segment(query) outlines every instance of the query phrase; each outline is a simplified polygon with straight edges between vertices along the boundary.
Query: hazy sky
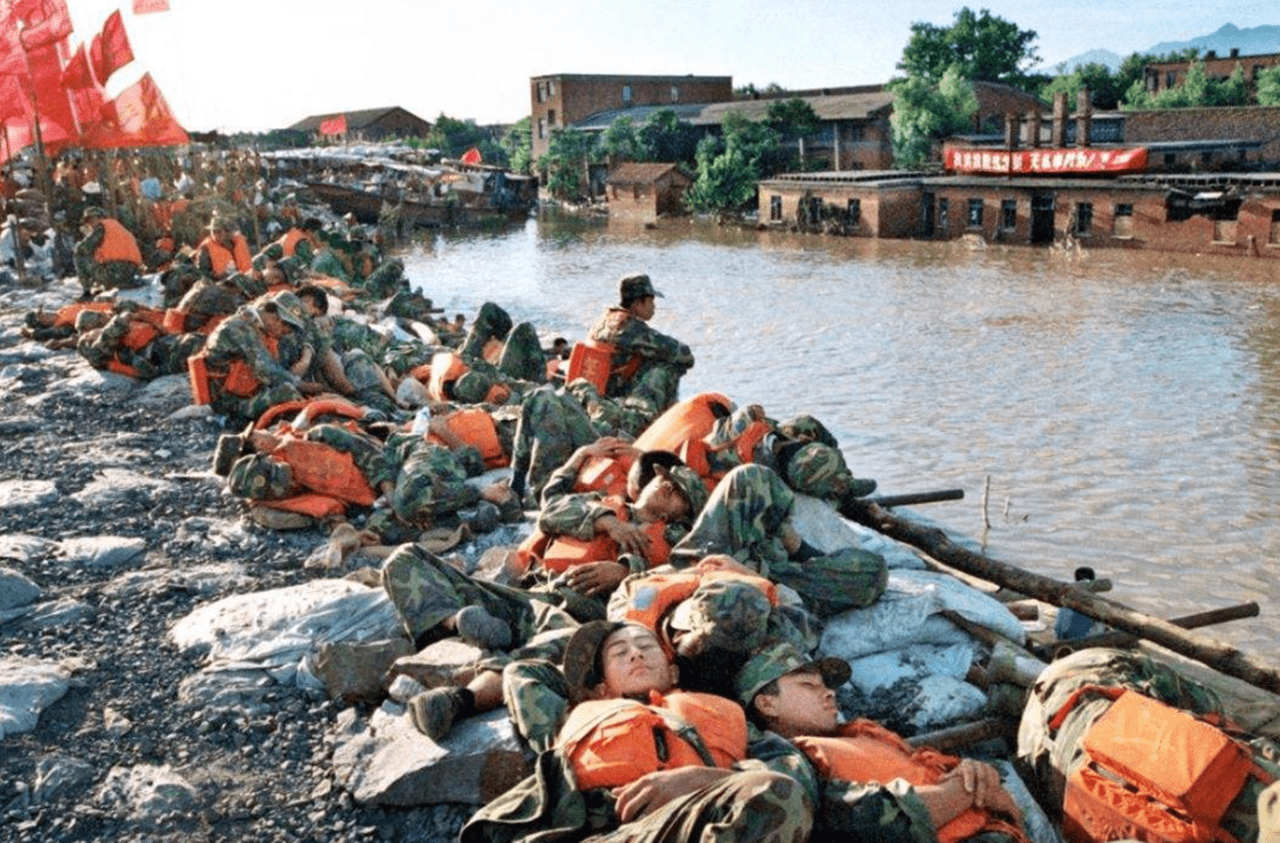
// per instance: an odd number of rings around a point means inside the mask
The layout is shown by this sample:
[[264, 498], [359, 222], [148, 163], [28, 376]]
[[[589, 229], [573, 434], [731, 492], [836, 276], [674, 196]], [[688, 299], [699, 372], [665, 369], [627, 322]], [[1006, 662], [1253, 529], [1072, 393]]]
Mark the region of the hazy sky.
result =
[[[114, 75], [107, 86], [111, 95], [150, 70], [180, 122], [189, 130], [261, 130], [285, 126], [314, 113], [399, 105], [430, 121], [441, 113], [485, 123], [512, 122], [529, 113], [529, 77], [553, 73], [730, 74], [735, 85], [776, 83], [791, 88], [883, 83], [892, 77], [914, 21], [948, 25], [964, 2], [954, 0], [648, 0], [479, 0], [170, 0], [171, 12], [133, 16], [129, 0], [68, 0], [75, 27], [71, 43], [92, 38], [110, 12], [121, 7], [137, 61]], [[1158, 44], [1207, 34], [1230, 22], [1242, 28], [1280, 23], [1277, 1], [1135, 0], [979, 0], [968, 3], [1035, 31], [1043, 69], [1092, 48], [1105, 48], [1123, 55]]]

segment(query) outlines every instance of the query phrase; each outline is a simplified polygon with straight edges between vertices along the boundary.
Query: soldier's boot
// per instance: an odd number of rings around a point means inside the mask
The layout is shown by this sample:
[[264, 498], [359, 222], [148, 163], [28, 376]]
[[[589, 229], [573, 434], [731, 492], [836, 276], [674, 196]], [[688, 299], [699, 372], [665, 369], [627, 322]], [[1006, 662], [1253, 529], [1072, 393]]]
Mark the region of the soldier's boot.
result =
[[512, 638], [510, 626], [500, 619], [492, 616], [482, 606], [472, 605], [464, 608], [455, 615], [455, 627], [458, 635], [466, 642], [482, 649], [503, 649], [510, 646]]
[[454, 687], [429, 689], [416, 695], [409, 700], [407, 705], [411, 721], [417, 730], [432, 740], [437, 740], [447, 734], [455, 721], [461, 717], [467, 708], [464, 689]]

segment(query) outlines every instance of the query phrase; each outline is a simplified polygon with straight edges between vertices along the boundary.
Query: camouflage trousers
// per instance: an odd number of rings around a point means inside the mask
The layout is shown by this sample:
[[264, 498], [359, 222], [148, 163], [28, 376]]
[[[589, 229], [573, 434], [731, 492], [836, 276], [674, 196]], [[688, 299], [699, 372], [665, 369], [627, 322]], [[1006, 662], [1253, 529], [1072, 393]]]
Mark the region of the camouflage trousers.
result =
[[140, 287], [144, 283], [138, 272], [138, 266], [128, 261], [111, 261], [98, 263], [90, 259], [76, 258], [76, 269], [82, 287], [86, 293], [90, 293], [95, 289], [130, 289]]
[[341, 357], [343, 369], [348, 380], [356, 390], [352, 397], [361, 404], [394, 416], [398, 409], [394, 401], [385, 391], [382, 371], [365, 350], [356, 348], [344, 352]]
[[536, 509], [543, 488], [553, 472], [567, 461], [577, 448], [595, 441], [598, 436], [583, 408], [572, 396], [547, 385], [529, 393], [522, 402], [512, 450], [512, 489], [523, 498], [526, 506]]
[[453, 451], [418, 438], [401, 446], [404, 455], [391, 497], [392, 508], [397, 518], [406, 523], [426, 527], [433, 526], [437, 520], [474, 504], [479, 500], [479, 491], [465, 483], [469, 472]]
[[[575, 629], [578, 623], [560, 609], [523, 590], [475, 579], [453, 567], [419, 545], [406, 543], [391, 554], [384, 563], [381, 575], [383, 586], [400, 616], [406, 631], [415, 642], [427, 636], [442, 623], [470, 604], [481, 606], [491, 615], [507, 623], [511, 629], [515, 648], [522, 648], [537, 641], [533, 650], [521, 650], [520, 657], [529, 658], [540, 654], [557, 659], [564, 644], [552, 635], [545, 641], [537, 640], [542, 633]], [[495, 664], [492, 669], [500, 669], [501, 664]]]
[[473, 360], [482, 359], [485, 346], [492, 340], [503, 341], [503, 352], [495, 365], [501, 373], [510, 377], [535, 383], [543, 383], [546, 378], [546, 357], [535, 329], [529, 322], [515, 324], [505, 310], [491, 302], [486, 302], [481, 307], [459, 352], [465, 358]]
[[614, 831], [585, 838], [592, 843], [687, 843], [691, 841], [711, 843], [801, 843], [808, 839], [813, 823], [812, 811], [799, 784], [785, 775], [770, 771], [753, 770], [733, 772], [712, 784], [675, 799], [635, 820], [621, 825]]
[[609, 398], [625, 399], [626, 404], [634, 410], [647, 416], [648, 422], [678, 401], [680, 379], [688, 367], [656, 362], [647, 362], [642, 364], [638, 371], [622, 383], [610, 382], [607, 392]]
[[301, 400], [303, 396], [294, 385], [287, 383], [263, 388], [250, 397], [240, 397], [227, 392], [216, 386], [211, 389], [211, 405], [216, 413], [226, 417], [228, 426], [234, 428], [239, 428], [259, 418], [264, 412], [277, 404]]

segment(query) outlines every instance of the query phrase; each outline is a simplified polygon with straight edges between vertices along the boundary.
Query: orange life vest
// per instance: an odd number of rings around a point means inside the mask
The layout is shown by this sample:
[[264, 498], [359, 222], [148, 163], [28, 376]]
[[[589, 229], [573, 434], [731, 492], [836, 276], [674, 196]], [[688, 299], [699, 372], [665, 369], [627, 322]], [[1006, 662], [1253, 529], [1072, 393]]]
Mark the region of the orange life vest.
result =
[[625, 496], [627, 489], [627, 477], [635, 458], [630, 452], [623, 456], [615, 458], [601, 457], [591, 457], [580, 470], [575, 480], [574, 491], [579, 493], [598, 491], [611, 496]]
[[1085, 693], [1099, 693], [1116, 699], [1109, 709], [1091, 726], [1082, 739], [1086, 760], [1068, 779], [1064, 793], [1063, 836], [1072, 843], [1090, 843], [1127, 837], [1143, 840], [1182, 843], [1234, 840], [1219, 823], [1251, 774], [1267, 783], [1272, 779], [1253, 762], [1251, 750], [1211, 724], [1131, 690], [1086, 686], [1072, 695], [1050, 722], [1050, 729], [1060, 726], [1068, 712]]
[[[600, 561], [615, 561], [619, 554], [619, 545], [606, 534], [598, 534], [590, 540], [586, 541], [569, 536], [560, 536], [549, 541], [540, 555], [541, 567], [554, 572], [562, 572], [572, 566]], [[642, 525], [642, 530], [649, 540], [649, 549], [645, 555], [650, 567], [666, 564], [670, 559], [671, 546], [665, 539], [666, 522], [650, 522]], [[621, 521], [629, 521], [628, 511], [623, 499], [610, 497], [602, 500]], [[541, 531], [536, 530], [530, 540], [539, 535]]]
[[[229, 362], [226, 371], [210, 371], [207, 361], [207, 352], [201, 353], [188, 358], [188, 371], [193, 398], [195, 404], [210, 404], [213, 396], [212, 389], [215, 384], [219, 384], [222, 390], [231, 395], [242, 398], [253, 397], [262, 386], [246, 362], [240, 359], [234, 359]], [[263, 341], [272, 357], [278, 357], [278, 339], [264, 334]]]
[[286, 435], [270, 456], [290, 465], [295, 482], [306, 489], [342, 501], [365, 506], [371, 506], [378, 496], [362, 473], [358, 470], [351, 455], [321, 442], [314, 442]]
[[325, 495], [314, 493], [304, 493], [289, 498], [273, 500], [254, 500], [253, 504], [269, 508], [292, 512], [308, 516], [317, 520], [322, 520], [344, 514], [346, 506], [342, 501]]
[[[869, 720], [859, 719], [842, 727], [838, 737], [799, 737], [792, 740], [809, 759], [821, 778], [857, 783], [877, 782], [886, 784], [896, 779], [903, 779], [913, 786], [934, 785], [961, 760], [929, 749], [914, 749], [900, 736]], [[939, 843], [957, 843], [986, 830], [1006, 833], [1019, 843], [1029, 843], [1021, 828], [978, 808], [970, 807], [937, 830]]]
[[203, 249], [209, 256], [212, 271], [215, 277], [221, 277], [228, 273], [228, 268], [234, 265], [235, 271], [248, 273], [252, 267], [252, 261], [247, 242], [243, 236], [237, 233], [233, 237], [233, 246], [229, 249], [211, 236], [206, 237], [196, 249]]
[[141, 252], [133, 235], [117, 220], [109, 218], [103, 218], [98, 221], [104, 228], [104, 238], [93, 254], [98, 263], [122, 261], [141, 266], [142, 262]]
[[[501, 468], [510, 464], [510, 459], [503, 449], [492, 417], [482, 408], [469, 408], [456, 411], [442, 418], [446, 427], [463, 443], [474, 447], [479, 451], [487, 469]], [[432, 443], [446, 446], [450, 444], [433, 434], [428, 437]]]
[[637, 622], [656, 632], [663, 617], [677, 604], [693, 595], [701, 583], [718, 580], [738, 581], [756, 588], [767, 596], [771, 605], [778, 606], [777, 586], [765, 578], [732, 571], [716, 570], [701, 572], [693, 570], [649, 574], [642, 578], [624, 581], [627, 589], [624, 619]]
[[641, 451], [664, 450], [676, 454], [712, 487], [724, 472], [713, 471], [708, 458], [709, 453], [733, 447], [739, 464], [752, 463], [754, 449], [771, 429], [765, 422], [753, 422], [738, 436], [729, 442], [712, 448], [704, 439], [712, 432], [718, 417], [717, 410], [727, 415], [733, 405], [729, 398], [719, 393], [701, 393], [673, 405], [651, 423], [635, 441], [635, 447]]
[[609, 379], [614, 376], [624, 381], [633, 376], [639, 368], [642, 361], [639, 356], [633, 356], [622, 365], [615, 367], [613, 361], [617, 349], [613, 344], [597, 340], [588, 339], [574, 344], [565, 373], [565, 383], [568, 384], [579, 378], [585, 379], [594, 386], [601, 396], [606, 396]]
[[314, 242], [310, 235], [301, 229], [296, 228], [292, 228], [276, 241], [280, 246], [284, 257], [292, 257], [295, 253], [298, 244], [305, 240], [314, 244]]
[[[353, 420], [361, 420], [367, 412], [361, 407], [345, 399], [326, 394], [326, 395], [282, 402], [267, 409], [254, 423], [255, 429], [264, 430], [282, 416], [296, 412], [303, 416], [303, 423], [298, 427], [304, 427], [325, 415], [334, 415]], [[293, 425], [286, 425], [286, 430], [293, 430]]]
[[652, 772], [695, 766], [727, 768], [746, 758], [747, 734], [745, 715], [735, 702], [715, 695], [676, 691], [664, 696], [652, 691], [648, 705], [633, 700], [615, 699], [583, 702], [572, 709], [556, 741], [573, 774], [579, 790], [620, 786]]
[[78, 316], [81, 312], [90, 311], [105, 313], [112, 313], [114, 303], [109, 301], [90, 301], [88, 302], [79, 302], [64, 306], [57, 311], [54, 318], [53, 327], [59, 328], [74, 327]]

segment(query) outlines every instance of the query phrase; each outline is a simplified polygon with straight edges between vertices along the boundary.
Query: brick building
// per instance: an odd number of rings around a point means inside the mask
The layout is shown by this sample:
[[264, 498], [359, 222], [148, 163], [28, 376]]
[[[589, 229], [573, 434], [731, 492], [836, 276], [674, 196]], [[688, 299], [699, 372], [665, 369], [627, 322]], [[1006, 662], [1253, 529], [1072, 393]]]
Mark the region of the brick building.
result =
[[608, 173], [606, 193], [611, 217], [617, 216], [650, 223], [662, 215], [676, 215], [684, 213], [683, 193], [694, 183], [694, 176], [677, 164], [628, 162], [617, 165]]
[[733, 98], [732, 76], [664, 76], [630, 75], [554, 74], [530, 79], [532, 154], [534, 161], [547, 152], [550, 135], [553, 129], [569, 126], [600, 112], [643, 106], [670, 106], [692, 103], [711, 103], [729, 101]]
[[[1280, 64], [1280, 53], [1240, 56], [1238, 49], [1232, 49], [1228, 57], [1218, 57], [1215, 51], [1207, 51], [1203, 57], [1206, 78], [1225, 80], [1230, 78], [1238, 65], [1242, 67], [1245, 82], [1250, 92], [1256, 91], [1256, 78], [1263, 70]], [[1184, 83], [1192, 61], [1154, 62], [1144, 67], [1144, 83], [1148, 93], [1155, 95]]]
[[1126, 143], [1148, 145], [1166, 142], [1183, 142], [1209, 140], [1221, 141], [1230, 140], [1251, 142], [1250, 149], [1235, 152], [1233, 161], [1229, 161], [1222, 155], [1199, 153], [1200, 159], [1180, 156], [1171, 161], [1153, 161], [1157, 166], [1221, 170], [1227, 164], [1237, 167], [1263, 162], [1274, 164], [1280, 161], [1280, 107], [1241, 106], [1139, 111], [1124, 112], [1123, 138]]

